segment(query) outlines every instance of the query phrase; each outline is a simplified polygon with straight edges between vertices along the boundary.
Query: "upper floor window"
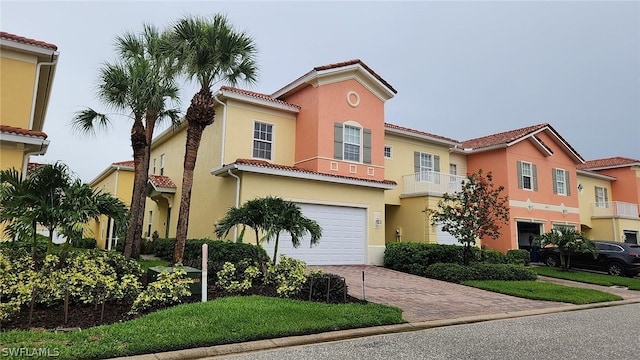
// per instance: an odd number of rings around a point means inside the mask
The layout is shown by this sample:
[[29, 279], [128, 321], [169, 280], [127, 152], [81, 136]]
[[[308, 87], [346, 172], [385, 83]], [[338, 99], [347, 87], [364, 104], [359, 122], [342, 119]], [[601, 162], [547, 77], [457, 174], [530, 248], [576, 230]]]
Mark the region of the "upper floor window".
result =
[[165, 161], [165, 154], [161, 154], [160, 159], [160, 175], [164, 175]]
[[387, 159], [391, 159], [392, 157], [392, 147], [390, 146], [384, 146], [384, 157]]
[[532, 190], [537, 191], [537, 169], [536, 165], [529, 162], [519, 161], [517, 162], [518, 178], [518, 187], [522, 189]]
[[439, 174], [440, 169], [439, 162], [440, 159], [438, 155], [435, 155], [427, 153], [418, 152], [414, 152], [414, 172], [416, 176], [416, 180], [420, 181], [431, 182], [439, 182]]
[[334, 158], [354, 162], [361, 162], [367, 164], [371, 164], [371, 130], [361, 127], [356, 123], [352, 121], [344, 123], [335, 122], [334, 127]]
[[348, 125], [344, 125], [344, 154], [343, 159], [349, 161], [360, 162], [361, 136], [361, 128]]
[[608, 206], [608, 194], [607, 189], [603, 187], [595, 186], [595, 206], [598, 207], [603, 208], [607, 208]]
[[568, 171], [561, 169], [554, 168], [552, 170], [554, 193], [562, 195], [570, 195], [570, 176]]
[[153, 174], [155, 175], [156, 173], [156, 160], [158, 159], [154, 158], [153, 160], [152, 173]]
[[253, 157], [268, 160], [272, 160], [273, 134], [273, 126], [274, 125], [260, 122], [254, 122], [253, 149]]

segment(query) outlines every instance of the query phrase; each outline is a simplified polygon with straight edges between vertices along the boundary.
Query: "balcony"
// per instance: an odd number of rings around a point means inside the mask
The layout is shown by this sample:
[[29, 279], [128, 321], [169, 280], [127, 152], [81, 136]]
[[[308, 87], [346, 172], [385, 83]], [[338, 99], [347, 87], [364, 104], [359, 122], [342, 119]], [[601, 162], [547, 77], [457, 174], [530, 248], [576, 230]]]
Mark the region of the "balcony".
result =
[[466, 177], [437, 172], [423, 172], [406, 175], [403, 176], [403, 191], [402, 196], [438, 195], [455, 192], [461, 190], [461, 186]]
[[592, 217], [614, 217], [629, 218], [633, 218], [637, 219], [639, 216], [638, 205], [636, 204], [616, 201], [610, 202], [604, 202], [592, 203]]

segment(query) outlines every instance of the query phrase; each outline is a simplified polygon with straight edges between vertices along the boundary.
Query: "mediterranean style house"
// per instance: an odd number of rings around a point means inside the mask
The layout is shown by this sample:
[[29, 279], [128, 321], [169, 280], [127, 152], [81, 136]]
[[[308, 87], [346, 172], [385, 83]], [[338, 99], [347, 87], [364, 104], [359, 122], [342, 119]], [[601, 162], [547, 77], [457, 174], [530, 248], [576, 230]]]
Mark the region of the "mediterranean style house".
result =
[[46, 153], [49, 144], [46, 133], [42, 132], [59, 54], [56, 45], [0, 31], [0, 169], [7, 169], [15, 168], [26, 174], [29, 158], [33, 155], [42, 155]]
[[[505, 187], [511, 213], [511, 220], [502, 230], [501, 239], [484, 241], [485, 246], [503, 251], [520, 248], [529, 249], [533, 237], [558, 226], [568, 226], [590, 230], [590, 235], [612, 239], [623, 239], [597, 230], [614, 217], [621, 227], [617, 235], [640, 231], [637, 205], [640, 201], [640, 161], [626, 163], [628, 172], [623, 174], [618, 168], [589, 167], [591, 162], [586, 162], [550, 124], [542, 124], [463, 141], [387, 123], [384, 117], [384, 106], [397, 92], [391, 85], [359, 59], [315, 68], [270, 95], [224, 86], [215, 93], [217, 120], [204, 131], [195, 171], [188, 238], [214, 237], [215, 225], [229, 208], [254, 198], [270, 195], [297, 202], [305, 214], [319, 222], [324, 232], [319, 245], [312, 247], [307, 243], [294, 250], [286, 239], [280, 242], [280, 253], [299, 258], [311, 264], [381, 264], [386, 243], [398, 241], [457, 243], [450, 235], [431, 223], [424, 210], [435, 208], [444, 193], [458, 191], [466, 175], [480, 169], [494, 174], [494, 182]], [[184, 125], [159, 133], [152, 145], [148, 197], [143, 236], [175, 237], [178, 212], [186, 129]], [[585, 213], [598, 200], [584, 199], [595, 185], [605, 188], [612, 198], [635, 207], [635, 216], [619, 221], [616, 214]], [[118, 183], [118, 189], [125, 188], [119, 163], [114, 163], [91, 183], [110, 191]], [[104, 219], [95, 230], [100, 245], [107, 248], [110, 244], [108, 219]], [[618, 181], [635, 185], [635, 197], [631, 198]], [[255, 242], [252, 232], [246, 231], [245, 242]], [[605, 197], [609, 210], [615, 205]]]
[[[0, 31], [0, 169], [16, 169], [23, 174], [27, 173], [31, 156], [46, 154], [49, 143], [47, 136], [43, 131], [44, 124], [59, 54], [56, 45]], [[0, 240], [5, 240], [6, 235], [0, 226]]]

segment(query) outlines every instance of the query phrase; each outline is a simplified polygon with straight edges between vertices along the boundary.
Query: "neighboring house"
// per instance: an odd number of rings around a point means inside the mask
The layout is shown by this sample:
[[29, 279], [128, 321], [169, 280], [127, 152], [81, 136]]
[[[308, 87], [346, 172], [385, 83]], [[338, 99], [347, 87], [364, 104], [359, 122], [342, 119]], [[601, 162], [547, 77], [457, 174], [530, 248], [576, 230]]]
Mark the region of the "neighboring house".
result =
[[494, 183], [505, 188], [503, 195], [509, 196], [510, 222], [501, 229], [501, 235], [499, 239], [483, 241], [483, 245], [505, 252], [510, 249], [530, 249], [533, 238], [558, 226], [569, 226], [579, 229], [580, 223], [579, 200], [576, 188], [577, 181], [576, 166], [585, 163], [582, 158], [562, 137], [549, 123], [532, 126], [469, 140], [462, 142], [460, 146], [451, 150], [466, 155], [468, 169], [471, 173], [481, 168], [484, 172], [492, 171]]
[[[89, 183], [92, 188], [110, 193], [118, 198], [129, 206], [132, 198], [134, 173], [134, 163], [132, 159], [128, 161], [114, 162]], [[118, 241], [117, 231], [114, 220], [102, 214], [98, 221], [91, 220], [87, 229], [84, 234], [85, 237], [96, 238], [98, 248], [109, 250], [115, 247]]]
[[[503, 251], [519, 248], [530, 249], [532, 238], [559, 226], [596, 227], [593, 217], [585, 220], [579, 183], [601, 184], [610, 193], [626, 191], [611, 181], [622, 181], [620, 174], [603, 174], [577, 169], [585, 161], [549, 124], [542, 124], [465, 141], [461, 141], [384, 122], [384, 105], [397, 91], [359, 59], [317, 67], [270, 95], [224, 86], [214, 94], [216, 105], [216, 121], [204, 131], [194, 174], [188, 238], [214, 237], [215, 225], [230, 207], [238, 206], [250, 199], [271, 195], [297, 202], [307, 216], [319, 222], [324, 231], [320, 243], [311, 249], [308, 242], [293, 250], [286, 235], [280, 240], [280, 253], [300, 258], [311, 264], [381, 264], [386, 243], [398, 241], [457, 243], [456, 239], [431, 222], [425, 210], [435, 209], [443, 194], [458, 191], [467, 174], [480, 170], [494, 173], [494, 182], [505, 187], [504, 195], [508, 196], [511, 218], [499, 239], [484, 241], [485, 246]], [[181, 190], [187, 126], [184, 122], [180, 127], [167, 129], [155, 138], [152, 145], [143, 236], [175, 237]], [[244, 233], [244, 242], [255, 243], [254, 231], [249, 230]], [[237, 229], [226, 237], [233, 240], [239, 235]], [[272, 244], [263, 244], [270, 253]]]
[[[32, 155], [42, 155], [46, 153], [49, 143], [43, 129], [59, 53], [56, 45], [0, 31], [0, 169], [16, 169], [22, 174], [26, 174], [29, 161]], [[5, 235], [0, 224], [0, 239], [5, 239]]]
[[638, 208], [640, 201], [640, 160], [618, 157], [586, 161], [588, 162], [578, 166], [578, 176], [580, 193], [582, 229], [590, 238], [638, 243], [640, 231], [640, 220]]

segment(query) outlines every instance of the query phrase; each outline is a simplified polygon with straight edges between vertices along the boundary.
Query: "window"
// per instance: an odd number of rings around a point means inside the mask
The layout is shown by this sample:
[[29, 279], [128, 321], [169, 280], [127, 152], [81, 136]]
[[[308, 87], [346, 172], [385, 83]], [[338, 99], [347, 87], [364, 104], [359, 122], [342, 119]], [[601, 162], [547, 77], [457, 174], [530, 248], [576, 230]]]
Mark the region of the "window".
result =
[[529, 162], [519, 161], [517, 162], [518, 180], [518, 186], [520, 189], [524, 189], [536, 191], [538, 190], [537, 181], [537, 172], [536, 165]]
[[259, 122], [254, 122], [253, 151], [253, 157], [268, 160], [272, 160], [273, 132], [273, 125]]
[[152, 173], [153, 174], [155, 175], [156, 173], [156, 160], [158, 159], [154, 158], [153, 160]]
[[348, 125], [344, 125], [344, 152], [343, 159], [349, 161], [360, 162], [361, 134], [361, 128]]
[[562, 169], [552, 169], [553, 173], [554, 193], [561, 195], [568, 195], [567, 190], [567, 182], [568, 174]]
[[450, 185], [450, 189], [453, 191], [457, 190], [459, 186], [457, 178], [457, 164], [451, 164], [450, 162], [449, 166], [449, 170], [450, 178], [449, 176]]
[[146, 235], [146, 237], [151, 237], [152, 222], [153, 216], [153, 211], [150, 210], [148, 214], [149, 215], [148, 222], [148, 227]]
[[161, 154], [160, 159], [160, 175], [164, 175], [165, 161], [165, 154]]
[[440, 183], [439, 170], [440, 172], [439, 161], [440, 159], [438, 155], [434, 155], [427, 153], [418, 152], [414, 152], [414, 170], [416, 181], [429, 182], [433, 182]]
[[390, 146], [384, 146], [384, 157], [387, 159], [391, 159], [392, 157], [392, 147]]
[[602, 187], [595, 186], [595, 206], [601, 208], [608, 208], [608, 198], [607, 189]]
[[365, 164], [372, 164], [371, 156], [372, 138], [370, 129], [363, 128], [357, 123], [353, 121], [348, 121], [345, 123], [334, 122], [334, 158], [340, 160], [344, 160], [352, 162], [361, 162]]

